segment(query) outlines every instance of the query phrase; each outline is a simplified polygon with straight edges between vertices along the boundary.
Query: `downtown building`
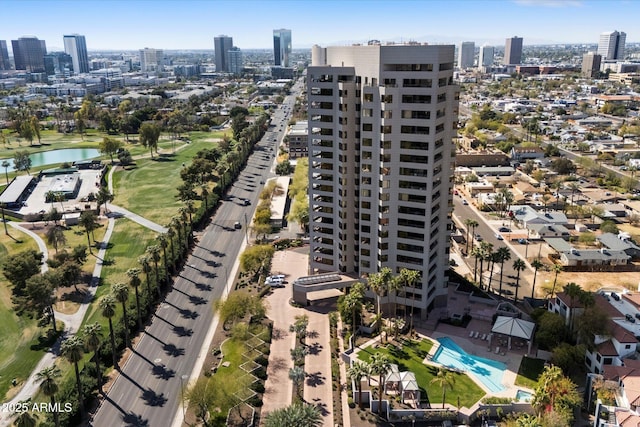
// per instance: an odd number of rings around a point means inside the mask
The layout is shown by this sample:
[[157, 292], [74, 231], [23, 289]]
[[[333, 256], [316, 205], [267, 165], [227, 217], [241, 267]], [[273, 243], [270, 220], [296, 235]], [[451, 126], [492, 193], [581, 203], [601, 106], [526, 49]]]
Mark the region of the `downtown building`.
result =
[[75, 34], [71, 35], [64, 35], [63, 38], [65, 53], [69, 55], [72, 59], [73, 73], [76, 74], [89, 73], [90, 70], [85, 37], [82, 35]]
[[164, 70], [165, 61], [164, 60], [164, 54], [163, 50], [159, 49], [147, 48], [139, 50], [140, 60], [140, 70], [143, 72], [152, 72], [150, 73], [160, 72]]
[[229, 52], [233, 47], [233, 38], [225, 35], [221, 35], [214, 38], [214, 52], [215, 56], [214, 60], [216, 68], [216, 72], [220, 73], [223, 72], [230, 72], [230, 65]]
[[25, 36], [20, 38], [17, 40], [12, 40], [12, 47], [15, 65], [15, 70], [23, 70], [29, 73], [45, 73], [45, 63], [44, 58], [47, 53], [45, 41], [33, 36]]
[[517, 65], [521, 64], [522, 60], [523, 42], [523, 38], [515, 36], [515, 37], [505, 39], [505, 46], [503, 62], [504, 65]]
[[458, 53], [458, 68], [462, 70], [473, 67], [474, 63], [475, 51], [475, 42], [462, 42], [459, 48]]
[[480, 47], [479, 53], [478, 64], [478, 68], [486, 70], [488, 68], [492, 67], [494, 62], [494, 47], [492, 46], [484, 45]]
[[292, 47], [292, 43], [291, 30], [287, 29], [280, 29], [276, 30], [273, 30], [274, 58], [274, 66], [290, 67], [290, 58]]
[[602, 60], [606, 61], [609, 60], [623, 60], [625, 51], [626, 33], [624, 32], [613, 31], [611, 32], [605, 32], [600, 34], [597, 52], [598, 55], [601, 55]]
[[0, 40], [0, 70], [10, 70], [11, 68], [9, 58], [7, 45], [6, 40]]
[[309, 145], [310, 272], [338, 272], [362, 278], [387, 266], [396, 274], [403, 268], [420, 271], [421, 278], [417, 286], [401, 291], [398, 303], [414, 308], [424, 319], [428, 309], [446, 302], [452, 203], [451, 186], [454, 147], [452, 141], [457, 124], [459, 88], [453, 84], [454, 46], [410, 44], [382, 45], [377, 41], [365, 46], [313, 48], [307, 80]]

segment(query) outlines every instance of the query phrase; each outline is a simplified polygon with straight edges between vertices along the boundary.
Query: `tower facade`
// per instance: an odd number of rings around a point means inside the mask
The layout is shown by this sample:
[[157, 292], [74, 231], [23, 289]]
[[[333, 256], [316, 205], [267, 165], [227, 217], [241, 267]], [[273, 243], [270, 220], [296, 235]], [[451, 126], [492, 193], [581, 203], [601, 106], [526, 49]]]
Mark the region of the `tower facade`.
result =
[[0, 70], [8, 70], [11, 68], [9, 58], [7, 45], [6, 40], [0, 40]]
[[217, 72], [230, 72], [229, 66], [228, 53], [233, 47], [233, 38], [225, 35], [221, 35], [214, 38], [215, 62]]
[[64, 35], [63, 38], [65, 53], [71, 56], [72, 60], [74, 74], [88, 73], [90, 69], [86, 44], [85, 36], [76, 34], [71, 35]]
[[12, 40], [12, 47], [15, 65], [15, 70], [24, 70], [31, 73], [41, 73], [45, 72], [44, 56], [46, 55], [46, 45], [44, 40], [40, 40], [36, 37], [32, 36], [24, 36], [26, 37], [21, 37], [17, 40]]
[[494, 60], [494, 47], [485, 45], [481, 47], [479, 52], [478, 67], [480, 68], [485, 67], [489, 67], [493, 66]]
[[581, 71], [583, 76], [588, 78], [592, 78], [597, 76], [600, 70], [600, 68], [602, 57], [601, 55], [591, 52], [583, 55], [582, 67]]
[[460, 46], [458, 52], [458, 68], [463, 69], [469, 68], [473, 67], [474, 62], [475, 50], [475, 46], [474, 42], [463, 42]]
[[424, 316], [429, 308], [446, 297], [452, 198], [451, 193], [453, 138], [457, 122], [459, 88], [453, 84], [454, 45], [422, 45], [413, 43], [404, 45], [388, 45], [372, 44], [365, 46], [314, 48], [307, 78], [309, 145], [310, 269], [316, 272], [337, 271], [361, 276], [376, 272], [388, 266], [396, 273], [402, 268], [420, 271], [419, 283], [403, 291], [399, 303], [413, 307]]
[[505, 48], [503, 64], [506, 65], [514, 65], [521, 64], [522, 58], [523, 38], [515, 36], [511, 38], [506, 39], [505, 44]]
[[144, 48], [139, 51], [140, 55], [140, 68], [142, 72], [153, 72], [162, 71], [164, 68], [164, 55], [163, 50], [159, 49], [148, 48]]
[[229, 72], [235, 75], [241, 75], [243, 70], [243, 59], [242, 52], [239, 48], [234, 46], [227, 52], [229, 64]]
[[292, 47], [291, 30], [287, 29], [279, 29], [273, 31], [274, 51], [274, 65], [278, 66], [289, 67], [290, 65], [290, 56]]
[[603, 60], [620, 60], [624, 59], [626, 36], [626, 32], [611, 31], [613, 32], [605, 32], [600, 35], [598, 46], [597, 54], [601, 55]]

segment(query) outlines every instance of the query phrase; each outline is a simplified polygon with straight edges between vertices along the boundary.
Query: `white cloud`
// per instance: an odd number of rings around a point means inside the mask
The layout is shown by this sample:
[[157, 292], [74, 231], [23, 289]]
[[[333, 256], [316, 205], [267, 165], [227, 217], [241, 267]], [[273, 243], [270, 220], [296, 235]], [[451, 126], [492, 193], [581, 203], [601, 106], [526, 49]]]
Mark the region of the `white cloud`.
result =
[[579, 7], [583, 6], [583, 2], [580, 0], [514, 0], [514, 3], [524, 6], [536, 6], [557, 8], [566, 7]]

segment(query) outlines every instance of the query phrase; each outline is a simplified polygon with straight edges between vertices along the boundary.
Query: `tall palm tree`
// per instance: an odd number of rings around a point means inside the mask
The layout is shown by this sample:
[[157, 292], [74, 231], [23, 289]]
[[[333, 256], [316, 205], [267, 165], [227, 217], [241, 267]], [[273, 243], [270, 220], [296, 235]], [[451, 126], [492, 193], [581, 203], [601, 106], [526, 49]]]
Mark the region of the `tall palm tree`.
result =
[[477, 279], [478, 261], [482, 256], [482, 251], [481, 247], [478, 246], [474, 246], [471, 251], [470, 256], [473, 256], [475, 260], [474, 265], [474, 283], [477, 283]]
[[161, 293], [159, 275], [159, 269], [158, 264], [160, 260], [160, 249], [158, 245], [152, 245], [147, 247], [145, 252], [150, 260], [153, 261], [154, 265], [156, 284], [156, 289], [159, 300], [161, 297]]
[[378, 395], [378, 413], [381, 414], [382, 412], [382, 398], [384, 391], [384, 383], [385, 377], [391, 368], [390, 358], [385, 354], [380, 352], [376, 352], [371, 356], [370, 363], [370, 372], [374, 374], [378, 375], [378, 384], [379, 388]]
[[129, 290], [126, 284], [122, 283], [119, 283], [112, 286], [111, 291], [112, 294], [117, 301], [121, 303], [123, 311], [123, 326], [125, 338], [125, 346], [130, 347], [131, 345], [129, 339], [129, 326], [126, 305], [129, 295]]
[[8, 184], [9, 183], [7, 170], [10, 165], [9, 161], [5, 160], [4, 159], [1, 165], [5, 170], [5, 174], [6, 184]]
[[202, 184], [201, 189], [201, 196], [203, 203], [204, 201], [205, 208], [204, 213], [208, 212], [208, 199], [209, 193], [208, 184]]
[[484, 271], [483, 266], [485, 261], [489, 262], [492, 256], [493, 244], [484, 241], [480, 243], [480, 275], [479, 273], [480, 281], [480, 289], [483, 289], [483, 280], [482, 276]]
[[323, 422], [321, 413], [317, 406], [303, 403], [294, 403], [287, 407], [275, 410], [267, 414], [264, 421], [265, 427], [303, 426], [308, 427], [320, 427]]
[[531, 298], [533, 299], [535, 295], [535, 287], [537, 275], [538, 270], [544, 266], [544, 265], [539, 259], [535, 259], [531, 264], [534, 269], [534, 276], [532, 285], [532, 289]]
[[295, 365], [292, 369], [291, 367], [288, 374], [290, 380], [292, 381], [297, 394], [298, 398], [302, 400], [303, 398], [301, 391], [301, 386], [304, 381], [306, 377], [306, 373], [304, 372], [303, 368]]
[[138, 262], [141, 266], [145, 274], [146, 279], [147, 297], [149, 300], [150, 305], [153, 298], [150, 283], [150, 274], [151, 270], [150, 263], [150, 259], [147, 255], [143, 255], [138, 258]]
[[563, 290], [566, 295], [570, 297], [570, 314], [571, 312], [569, 328], [573, 333], [574, 327], [574, 321], [576, 310], [575, 305], [576, 301], [580, 301], [584, 292], [580, 286], [574, 282], [569, 282], [564, 286]]
[[[55, 365], [45, 368], [36, 374], [36, 379], [39, 383], [39, 388], [45, 396], [49, 397], [51, 402], [52, 407], [56, 407], [56, 400], [55, 396], [59, 389], [57, 379], [61, 377], [61, 370]], [[53, 411], [54, 422], [56, 427], [60, 427], [59, 416], [58, 411]]]
[[552, 299], [555, 294], [555, 290], [559, 273], [563, 271], [563, 266], [560, 264], [554, 263], [552, 269], [555, 275], [551, 293], [551, 295]]
[[360, 408], [362, 405], [362, 379], [367, 376], [368, 372], [368, 368], [364, 362], [356, 360], [350, 366], [347, 371], [347, 376], [351, 381], [355, 382], [358, 393], [357, 403]]
[[78, 401], [81, 418], [84, 418], [85, 413], [83, 391], [78, 364], [82, 359], [84, 354], [84, 344], [82, 340], [77, 334], [63, 341], [61, 345], [61, 355], [74, 365], [76, 379], [76, 383], [78, 395]]
[[139, 277], [141, 270], [137, 268], [129, 268], [126, 273], [129, 278], [129, 285], [133, 287], [135, 292], [136, 305], [138, 328], [140, 330], [142, 330], [142, 321], [140, 304], [139, 297], [139, 287], [141, 284], [141, 280]]
[[[405, 268], [400, 269], [400, 275], [405, 285], [412, 289], [412, 301], [413, 299], [413, 292], [415, 285], [420, 279], [421, 273], [417, 270], [413, 270]], [[413, 330], [413, 319], [414, 305], [412, 302], [410, 310], [410, 330]], [[406, 298], [406, 291], [405, 293], [405, 300]]]
[[62, 227], [57, 225], [55, 225], [49, 229], [46, 234], [47, 242], [48, 243], [53, 246], [56, 254], [58, 253], [58, 247], [66, 244], [67, 240]]
[[[30, 411], [24, 411], [16, 413], [16, 418], [14, 422], [15, 427], [36, 427], [38, 420]], [[18, 405], [29, 405], [30, 401], [21, 401]]]
[[[178, 240], [178, 247], [181, 247], [183, 245], [182, 228], [182, 224], [178, 216], [173, 216], [170, 223], [170, 228], [174, 230], [177, 234]], [[179, 258], [182, 259], [182, 256], [180, 251], [179, 254]]]
[[[98, 226], [97, 218], [95, 214], [91, 211], [84, 211], [80, 216], [79, 220], [79, 224], [84, 228], [87, 236], [88, 241], [88, 245], [90, 253], [92, 253], [91, 247], [91, 241], [90, 237], [93, 232]], [[94, 241], [95, 244], [95, 238]]]
[[341, 304], [344, 304], [345, 310], [351, 314], [352, 321], [351, 322], [351, 327], [352, 337], [350, 341], [350, 346], [352, 350], [354, 346], [355, 338], [357, 331], [356, 325], [357, 315], [362, 309], [362, 303], [363, 295], [356, 292], [351, 292], [345, 296]]
[[446, 391], [447, 388], [452, 388], [455, 383], [455, 378], [452, 371], [441, 366], [438, 370], [437, 375], [429, 382], [432, 384], [436, 384], [442, 387], [443, 394], [442, 403], [442, 408], [445, 409]]
[[376, 296], [377, 306], [377, 314], [380, 319], [381, 313], [381, 299], [385, 294], [388, 290], [388, 285], [392, 278], [392, 273], [391, 269], [387, 267], [383, 267], [378, 273], [373, 273], [369, 275], [368, 280], [368, 284], [370, 289], [374, 292]]
[[115, 315], [116, 299], [111, 295], [105, 295], [101, 300], [99, 304], [101, 311], [101, 315], [108, 319], [110, 335], [111, 346], [112, 352], [113, 366], [117, 369], [118, 368], [117, 357], [117, 350], [115, 341], [115, 337], [113, 327], [112, 319]]
[[84, 345], [86, 349], [93, 352], [96, 368], [96, 376], [99, 392], [102, 393], [102, 373], [100, 369], [100, 358], [98, 353], [102, 344], [102, 336], [101, 325], [97, 322], [90, 324], [86, 324], [83, 328]]
[[169, 281], [168, 280], [169, 265], [168, 263], [167, 254], [166, 250], [168, 246], [168, 239], [166, 234], [159, 234], [156, 238], [158, 245], [162, 250], [163, 254], [163, 258], [165, 271], [165, 280]]
[[520, 279], [520, 272], [526, 269], [526, 263], [519, 258], [514, 261], [513, 265], [513, 269], [517, 271], [516, 284], [516, 289], [514, 297], [514, 302], [517, 302], [518, 300], [519, 283]]
[[473, 230], [472, 236], [474, 235], [475, 229], [479, 224], [476, 220], [470, 219], [466, 219], [464, 223], [466, 227], [466, 237], [465, 241], [466, 243], [465, 250], [466, 248], [466, 253], [469, 254], [469, 245], [471, 241], [469, 237], [469, 233], [470, 229]]
[[175, 263], [176, 259], [174, 246], [175, 246], [174, 242], [174, 238], [176, 234], [175, 230], [169, 224], [166, 228], [167, 230], [166, 234], [169, 241], [171, 257], [171, 261], [172, 269], [175, 269]]
[[397, 300], [398, 292], [403, 288], [403, 284], [400, 276], [395, 276], [397, 277], [392, 277], [388, 284], [388, 292], [393, 294], [394, 299], [393, 300], [393, 317], [397, 316]]
[[499, 294], [502, 295], [503, 274], [504, 270], [504, 262], [511, 260], [511, 253], [508, 247], [503, 246], [498, 248], [496, 252], [497, 258], [496, 262], [500, 262], [500, 275], [499, 290]]

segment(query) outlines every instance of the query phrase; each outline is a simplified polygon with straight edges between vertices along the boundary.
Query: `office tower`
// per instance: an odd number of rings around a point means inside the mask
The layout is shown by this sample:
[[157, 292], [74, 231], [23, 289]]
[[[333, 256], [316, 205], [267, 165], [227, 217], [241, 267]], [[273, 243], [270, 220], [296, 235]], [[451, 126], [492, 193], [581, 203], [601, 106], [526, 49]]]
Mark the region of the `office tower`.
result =
[[8, 70], [10, 69], [10, 65], [7, 45], [6, 40], [0, 40], [0, 70]]
[[422, 45], [418, 43], [387, 45], [371, 42], [368, 46], [326, 47], [314, 46], [307, 79], [309, 144], [310, 267], [313, 272], [339, 271], [361, 277], [389, 266], [395, 274], [402, 268], [417, 270], [422, 275], [416, 286], [402, 291], [398, 302], [415, 308], [424, 317], [428, 308], [442, 304], [446, 296], [449, 247], [453, 138], [457, 122], [459, 88], [452, 83], [455, 49], [453, 45]]
[[164, 57], [163, 50], [159, 49], [145, 48], [140, 51], [140, 70], [143, 72], [152, 72], [163, 71], [164, 67]]
[[458, 55], [458, 68], [463, 69], [469, 68], [473, 67], [474, 62], [475, 50], [475, 46], [474, 42], [462, 42], [459, 48]]
[[602, 56], [595, 53], [591, 52], [583, 55], [582, 70], [582, 76], [590, 78], [596, 77], [599, 73], [601, 64]]
[[233, 46], [233, 38], [225, 35], [221, 35], [214, 38], [215, 62], [217, 72], [229, 72], [229, 61], [227, 56], [229, 51]]
[[64, 52], [55, 52], [44, 55], [45, 71], [46, 75], [69, 76], [70, 71], [73, 67], [73, 61], [71, 56]]
[[243, 70], [243, 61], [242, 52], [240, 48], [233, 46], [227, 53], [228, 62], [229, 68], [229, 72], [235, 75], [241, 75]]
[[273, 31], [274, 51], [274, 65], [279, 66], [290, 67], [290, 56], [292, 48], [291, 37], [291, 30], [287, 29], [279, 29]]
[[25, 36], [20, 38], [17, 40], [12, 40], [12, 47], [15, 65], [15, 70], [24, 70], [31, 73], [40, 73], [45, 72], [44, 57], [46, 54], [46, 45], [44, 40], [40, 40], [36, 37], [32, 36]]
[[72, 57], [73, 70], [74, 74], [88, 73], [90, 69], [89, 67], [89, 63], [85, 37], [82, 35], [74, 34], [72, 35], [64, 35], [63, 38], [65, 52]]
[[602, 60], [623, 60], [624, 56], [626, 36], [626, 32], [611, 31], [613, 32], [605, 32], [600, 35], [598, 46], [597, 54], [601, 55]]
[[479, 52], [478, 67], [480, 68], [485, 67], [489, 67], [493, 66], [494, 58], [494, 47], [485, 45], [481, 47]]
[[505, 46], [503, 65], [514, 65], [521, 64], [522, 60], [522, 56], [523, 38], [515, 36], [511, 38], [506, 39]]

